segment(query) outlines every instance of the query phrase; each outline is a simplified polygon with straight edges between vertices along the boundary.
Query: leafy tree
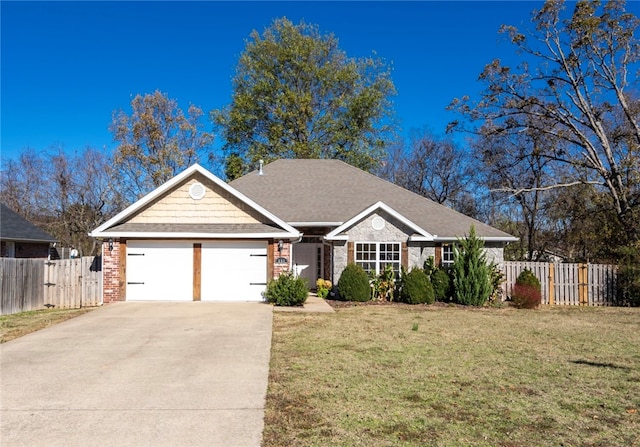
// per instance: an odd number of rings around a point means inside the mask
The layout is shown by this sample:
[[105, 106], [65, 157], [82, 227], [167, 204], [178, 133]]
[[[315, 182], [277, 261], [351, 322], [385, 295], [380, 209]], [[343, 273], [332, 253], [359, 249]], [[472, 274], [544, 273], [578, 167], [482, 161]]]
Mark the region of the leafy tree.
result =
[[243, 171], [261, 159], [267, 162], [279, 158], [336, 158], [366, 170], [376, 167], [382, 159], [390, 131], [387, 119], [390, 114], [391, 103], [389, 99], [395, 92], [389, 69], [382, 60], [374, 57], [356, 59], [348, 57], [338, 46], [338, 40], [333, 34], [321, 34], [317, 26], [302, 23], [295, 25], [286, 18], [279, 18], [261, 35], [256, 31], [252, 32], [240, 57], [233, 82], [233, 96], [231, 104], [225, 108], [212, 111], [211, 118], [225, 140], [224, 150], [228, 155], [227, 162], [235, 176], [238, 155], [245, 163]]
[[114, 167], [119, 173], [121, 180], [120, 188], [125, 191], [126, 199], [131, 202], [167, 181], [185, 168], [199, 161], [205, 154], [213, 138], [211, 134], [203, 131], [200, 121], [202, 112], [200, 108], [190, 104], [187, 115], [179, 108], [177, 102], [158, 90], [152, 94], [136, 95], [131, 104], [132, 112], [129, 116], [122, 110], [114, 112], [110, 129], [118, 145], [114, 158]]
[[533, 16], [534, 29], [525, 33], [512, 26], [503, 26], [502, 31], [525, 57], [519, 67], [509, 67], [496, 60], [486, 66], [479, 79], [486, 86], [479, 101], [473, 103], [466, 97], [454, 101], [451, 106], [473, 121], [478, 120], [483, 124], [478, 128], [468, 129], [485, 136], [492, 136], [534, 131], [562, 143], [553, 151], [542, 154], [555, 164], [564, 166], [569, 177], [535, 188], [544, 190], [578, 184], [592, 184], [607, 192], [609, 204], [619, 222], [621, 243], [632, 243], [639, 239], [640, 223], [637, 210], [640, 205], [640, 150], [639, 100], [632, 95], [640, 49], [636, 34], [639, 18], [626, 11], [624, 2], [615, 0], [606, 2], [582, 0], [576, 3], [571, 15], [565, 14], [564, 0], [548, 0]]
[[492, 288], [490, 282], [490, 269], [486, 261], [486, 257], [484, 251], [484, 242], [476, 234], [475, 229], [472, 225], [468, 237], [458, 240], [458, 246], [454, 257], [454, 261], [452, 269], [453, 275], [454, 296], [457, 302], [465, 305], [482, 306], [487, 300], [492, 292]]

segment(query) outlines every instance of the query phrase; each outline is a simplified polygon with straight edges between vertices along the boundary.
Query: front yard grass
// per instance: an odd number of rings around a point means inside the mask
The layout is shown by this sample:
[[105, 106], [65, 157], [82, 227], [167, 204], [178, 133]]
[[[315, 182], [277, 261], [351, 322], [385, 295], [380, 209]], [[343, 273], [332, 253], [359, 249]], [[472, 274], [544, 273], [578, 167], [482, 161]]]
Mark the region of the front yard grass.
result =
[[82, 308], [80, 309], [49, 309], [23, 312], [10, 315], [0, 316], [0, 344], [25, 335], [61, 322], [88, 312], [95, 308]]
[[544, 308], [539, 310], [495, 309], [470, 309], [455, 307], [362, 306], [339, 309], [333, 314], [275, 313], [274, 320], [270, 375], [266, 407], [263, 446], [565, 446], [640, 446], [640, 308]]

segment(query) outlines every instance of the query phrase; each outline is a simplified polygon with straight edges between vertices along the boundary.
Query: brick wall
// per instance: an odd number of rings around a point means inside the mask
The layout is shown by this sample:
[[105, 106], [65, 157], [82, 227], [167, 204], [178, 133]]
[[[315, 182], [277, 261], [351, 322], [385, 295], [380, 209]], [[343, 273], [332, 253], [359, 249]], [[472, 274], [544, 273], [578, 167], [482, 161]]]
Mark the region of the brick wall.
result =
[[[291, 259], [290, 255], [291, 251], [291, 246], [290, 242], [283, 242], [283, 248], [281, 252], [278, 251], [278, 244], [276, 240], [275, 243], [271, 245], [273, 252], [274, 265], [273, 266], [273, 278], [275, 279], [279, 277], [281, 273], [286, 272], [291, 270]], [[278, 258], [283, 258], [287, 259], [287, 262], [281, 264], [276, 262]]]
[[120, 297], [120, 280], [119, 275], [120, 253], [120, 243], [116, 241], [113, 244], [113, 250], [109, 251], [109, 243], [105, 241], [103, 245], [103, 302], [106, 303], [123, 300], [123, 297]]

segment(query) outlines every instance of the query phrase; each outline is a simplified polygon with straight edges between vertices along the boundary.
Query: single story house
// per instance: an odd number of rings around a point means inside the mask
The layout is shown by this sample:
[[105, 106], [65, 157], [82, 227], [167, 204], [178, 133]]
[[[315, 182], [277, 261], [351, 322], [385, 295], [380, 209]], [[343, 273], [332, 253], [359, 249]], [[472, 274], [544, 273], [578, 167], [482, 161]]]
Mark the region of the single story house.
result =
[[4, 204], [0, 204], [0, 257], [19, 258], [46, 258], [49, 256], [51, 244], [56, 242], [55, 238], [43, 230], [19, 215], [9, 208]]
[[260, 301], [267, 282], [284, 271], [295, 271], [315, 287], [316, 279], [322, 277], [336, 284], [343, 269], [350, 262], [358, 263], [368, 271], [377, 273], [389, 264], [397, 271], [404, 267], [422, 266], [431, 255], [439, 265], [453, 262], [453, 244], [468, 233], [472, 224], [484, 242], [488, 259], [498, 263], [502, 262], [504, 244], [518, 239], [512, 236], [338, 160], [283, 159], [271, 163], [228, 184], [197, 164], [190, 167], [94, 230], [90, 235], [103, 241], [104, 301], [125, 300], [227, 300]]

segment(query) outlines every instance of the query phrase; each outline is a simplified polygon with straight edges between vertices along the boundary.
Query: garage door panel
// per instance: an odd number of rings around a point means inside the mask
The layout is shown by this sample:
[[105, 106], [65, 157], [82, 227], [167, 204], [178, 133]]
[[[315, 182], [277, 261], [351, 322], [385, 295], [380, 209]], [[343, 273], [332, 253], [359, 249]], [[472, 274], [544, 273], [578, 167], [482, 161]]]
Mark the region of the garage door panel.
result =
[[127, 258], [126, 262], [127, 272], [127, 300], [191, 301], [193, 297], [193, 243], [184, 241], [128, 241], [127, 246]]
[[266, 289], [267, 275], [267, 243], [263, 241], [219, 241], [202, 243], [202, 300], [211, 301], [262, 301], [262, 292]]

